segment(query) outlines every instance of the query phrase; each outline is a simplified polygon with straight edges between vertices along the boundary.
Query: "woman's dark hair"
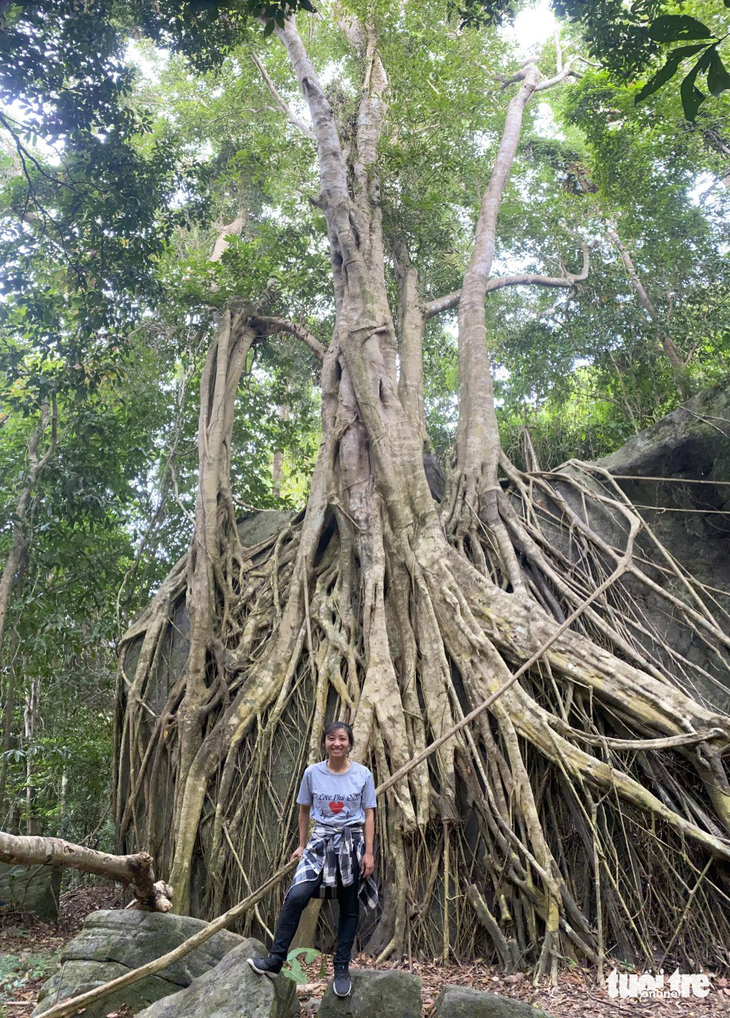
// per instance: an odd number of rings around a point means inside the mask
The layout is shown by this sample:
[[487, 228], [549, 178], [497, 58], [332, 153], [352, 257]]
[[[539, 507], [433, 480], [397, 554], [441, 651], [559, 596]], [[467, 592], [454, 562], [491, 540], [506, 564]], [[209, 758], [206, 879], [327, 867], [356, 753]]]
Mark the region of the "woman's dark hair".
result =
[[352, 749], [354, 744], [354, 738], [351, 726], [345, 722], [337, 721], [333, 721], [325, 727], [321, 742], [321, 751], [324, 758], [326, 755], [326, 749], [325, 742], [326, 736], [339, 729], [343, 729], [347, 733], [349, 745], [348, 751]]

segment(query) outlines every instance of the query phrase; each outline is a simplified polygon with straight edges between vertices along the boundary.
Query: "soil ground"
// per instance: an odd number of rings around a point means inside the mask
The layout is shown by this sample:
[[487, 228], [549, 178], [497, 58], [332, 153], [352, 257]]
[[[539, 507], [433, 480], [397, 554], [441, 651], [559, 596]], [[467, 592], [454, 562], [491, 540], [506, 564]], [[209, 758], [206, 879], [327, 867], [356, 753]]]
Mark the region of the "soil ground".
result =
[[[443, 984], [458, 984], [515, 998], [541, 1007], [557, 1018], [720, 1018], [730, 1018], [730, 979], [712, 978], [710, 994], [706, 998], [637, 1000], [632, 999], [616, 1000], [610, 998], [606, 989], [597, 985], [591, 973], [583, 971], [561, 972], [556, 989], [545, 985], [534, 987], [529, 977], [519, 974], [505, 976], [495, 968], [478, 961], [469, 963], [411, 962], [386, 962], [382, 967], [412, 971], [423, 979], [424, 1018], [432, 1018], [434, 1003]], [[121, 900], [112, 884], [84, 883], [61, 895], [59, 922], [48, 924], [26, 914], [0, 912], [0, 1018], [30, 1018], [41, 985], [55, 970], [62, 947], [78, 933], [86, 916], [97, 909], [121, 907]], [[302, 1018], [313, 1018], [331, 973], [331, 959], [327, 959], [323, 969], [319, 961], [303, 968], [311, 982], [298, 986], [298, 996], [302, 1006]], [[370, 960], [362, 955], [354, 964], [358, 967], [368, 967]], [[114, 1018], [125, 1018], [118, 1011]]]

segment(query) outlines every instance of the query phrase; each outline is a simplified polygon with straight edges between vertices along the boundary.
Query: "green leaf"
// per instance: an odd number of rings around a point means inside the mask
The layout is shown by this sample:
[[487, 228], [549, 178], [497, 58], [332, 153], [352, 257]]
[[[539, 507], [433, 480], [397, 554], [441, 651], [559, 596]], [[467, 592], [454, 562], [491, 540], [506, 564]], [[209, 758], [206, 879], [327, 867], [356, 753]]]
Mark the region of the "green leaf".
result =
[[642, 101], [659, 89], [676, 74], [680, 64], [683, 59], [705, 48], [705, 43], [683, 47], [673, 50], [669, 53], [665, 64], [644, 86], [635, 98], [635, 103]]
[[263, 36], [266, 37], [270, 36], [274, 31], [276, 27], [276, 22], [272, 19], [266, 23], [265, 28], [264, 26]]
[[293, 959], [301, 955], [305, 963], [310, 964], [322, 955], [319, 950], [312, 948], [294, 948], [287, 954], [287, 960], [289, 963]]
[[[316, 13], [316, 9], [310, 0], [300, 0], [300, 7], [303, 9], [312, 13]], [[727, 1], [730, 3], [730, 0]]]
[[700, 21], [687, 15], [663, 15], [653, 20], [649, 26], [648, 34], [651, 39], [658, 42], [672, 42], [687, 39], [703, 39], [713, 37], [714, 33]]
[[302, 963], [298, 960], [299, 956], [303, 956], [303, 961], [308, 964], [314, 961], [321, 956], [321, 952], [312, 948], [294, 948], [287, 956], [287, 964], [282, 970], [282, 974], [288, 978], [298, 983], [306, 983], [308, 978], [302, 967]]
[[713, 45], [711, 58], [707, 76], [707, 85], [712, 95], [716, 96], [725, 90], [730, 89], [730, 74], [724, 65], [715, 46]]
[[708, 47], [697, 62], [684, 79], [680, 87], [680, 93], [685, 116], [688, 121], [694, 122], [700, 106], [707, 97], [695, 86], [695, 81], [699, 73], [707, 67], [711, 60], [713, 47]]
[[700, 106], [706, 97], [694, 84], [695, 79], [695, 75], [688, 75], [683, 81], [680, 89], [680, 93], [685, 117], [689, 122], [694, 122]]

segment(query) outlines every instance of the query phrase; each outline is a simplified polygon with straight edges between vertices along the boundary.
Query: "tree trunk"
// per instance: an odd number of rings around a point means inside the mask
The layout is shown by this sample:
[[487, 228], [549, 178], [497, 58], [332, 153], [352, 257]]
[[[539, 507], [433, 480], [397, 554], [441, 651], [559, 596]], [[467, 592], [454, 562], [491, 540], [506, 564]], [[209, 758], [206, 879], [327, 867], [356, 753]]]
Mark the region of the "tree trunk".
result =
[[32, 836], [41, 834], [41, 825], [40, 820], [35, 814], [35, 797], [36, 793], [34, 773], [34, 756], [36, 732], [40, 715], [40, 679], [36, 675], [29, 678], [26, 694], [24, 712], [24, 744], [26, 752], [26, 786], [25, 790], [26, 806], [26, 827], [28, 835]]
[[[0, 668], [6, 660], [4, 652], [5, 629], [13, 595], [17, 592], [22, 582], [27, 544], [26, 521], [34, 488], [53, 453], [57, 440], [57, 412], [55, 400], [51, 404], [48, 400], [42, 406], [38, 423], [32, 432], [27, 446], [28, 466], [24, 482], [16, 506], [10, 548], [0, 579]], [[7, 775], [7, 753], [10, 747], [13, 713], [15, 705], [15, 671], [11, 664], [8, 670], [8, 685], [6, 691], [3, 726], [2, 757], [0, 764], [0, 817], [4, 812]], [[50, 426], [51, 434], [45, 453], [40, 454], [41, 441]], [[27, 816], [30, 820], [30, 800], [29, 796]]]
[[[55, 403], [51, 406], [47, 400], [41, 410], [38, 424], [31, 434], [28, 444], [28, 467], [25, 481], [16, 505], [14, 522], [9, 553], [0, 578], [0, 662], [2, 657], [5, 627], [12, 594], [23, 562], [27, 543], [25, 525], [34, 486], [48, 462], [55, 448], [57, 437], [57, 413]], [[44, 454], [40, 455], [40, 444], [49, 426], [51, 427], [51, 438]]]
[[0, 758], [0, 821], [5, 822], [5, 808], [8, 762], [12, 739], [12, 727], [15, 708], [16, 669], [15, 662], [15, 652], [8, 655], [8, 675], [3, 713], [3, 723], [2, 746]]
[[[390, 902], [379, 929], [380, 957], [412, 947], [425, 954], [478, 952], [554, 973], [559, 957], [595, 960], [609, 941], [651, 964], [655, 949], [681, 921], [680, 958], [691, 942], [695, 963], [720, 964], [730, 924], [710, 903], [727, 892], [724, 866], [730, 859], [730, 790], [722, 758], [730, 746], [730, 722], [684, 693], [660, 654], [661, 640], [633, 604], [651, 591], [721, 658], [729, 647], [704, 592], [663, 552], [656, 552], [683, 589], [665, 591], [644, 564], [644, 523], [608, 480], [577, 463], [553, 477], [519, 472], [500, 449], [484, 318], [499, 210], [529, 97], [571, 73], [543, 82], [533, 64], [521, 69], [480, 216], [471, 261], [460, 292], [433, 304], [459, 308], [459, 420], [456, 463], [440, 510], [425, 476], [421, 333], [426, 314], [418, 311], [417, 278], [398, 237], [384, 238], [377, 157], [388, 83], [373, 28], [350, 19], [345, 31], [364, 72], [353, 139], [343, 149], [335, 115], [291, 18], [277, 30], [307, 103], [319, 152], [320, 206], [326, 216], [337, 318], [322, 364], [323, 439], [306, 511], [269, 536], [243, 546], [231, 508], [228, 460], [236, 388], [256, 314], [227, 310], [208, 358], [201, 388], [199, 492], [193, 545], [125, 638], [120, 667], [120, 723], [116, 807], [120, 844], [156, 844], [175, 885], [175, 907], [210, 915], [261, 882], [289, 856], [279, 832], [294, 827], [294, 795], [303, 764], [317, 759], [322, 728], [333, 716], [355, 723], [355, 758], [368, 763], [385, 789], [378, 806], [379, 872]], [[187, 666], [165, 686], [167, 701], [151, 718], [146, 691], [165, 683], [164, 661], [185, 595], [190, 626]], [[385, 278], [385, 247], [396, 253], [401, 294], [401, 378], [397, 377], [398, 348]], [[615, 540], [607, 541], [592, 528], [588, 505], [605, 509], [615, 522]], [[458, 888], [458, 920], [445, 940], [444, 901]], [[159, 802], [172, 800], [175, 813], [161, 822]], [[271, 896], [261, 908], [268, 921], [277, 904]], [[697, 887], [689, 905], [679, 888]], [[690, 678], [695, 666], [682, 658], [681, 669]]]

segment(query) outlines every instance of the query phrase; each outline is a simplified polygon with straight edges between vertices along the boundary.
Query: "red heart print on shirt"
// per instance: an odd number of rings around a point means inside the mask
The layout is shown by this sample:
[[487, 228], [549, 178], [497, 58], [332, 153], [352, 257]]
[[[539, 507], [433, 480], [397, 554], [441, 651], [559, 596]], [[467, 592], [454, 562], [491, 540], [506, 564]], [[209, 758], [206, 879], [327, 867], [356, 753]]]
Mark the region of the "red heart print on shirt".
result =
[[344, 807], [344, 802], [333, 801], [328, 804], [330, 809], [334, 814], [338, 814]]

